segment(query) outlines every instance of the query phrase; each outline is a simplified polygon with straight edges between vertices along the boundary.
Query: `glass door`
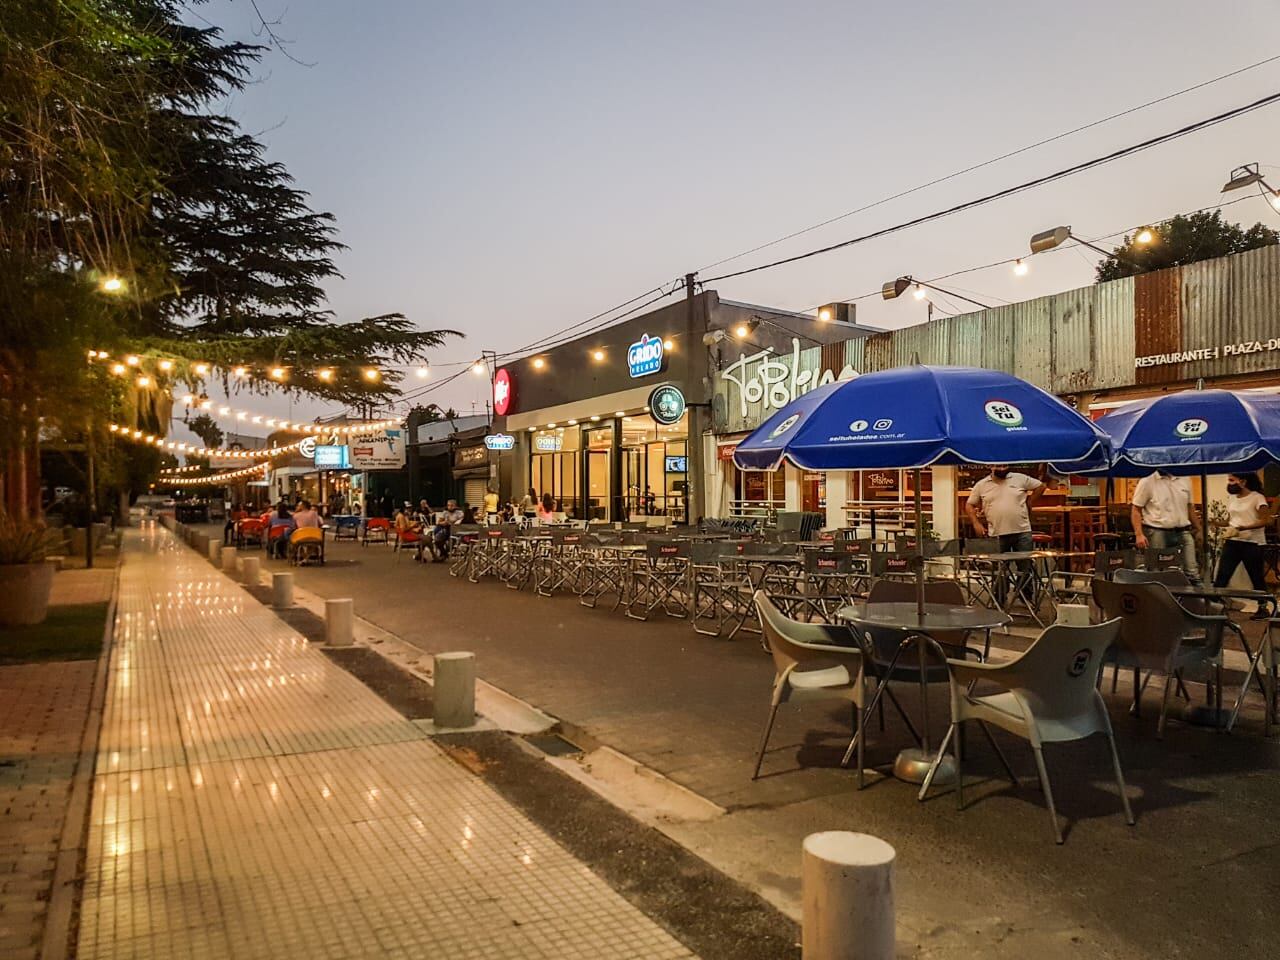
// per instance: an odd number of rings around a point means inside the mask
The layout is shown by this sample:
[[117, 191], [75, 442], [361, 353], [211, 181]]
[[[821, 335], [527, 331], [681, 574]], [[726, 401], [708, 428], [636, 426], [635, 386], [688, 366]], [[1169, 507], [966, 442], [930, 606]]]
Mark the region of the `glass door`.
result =
[[587, 448], [585, 481], [586, 517], [587, 521], [613, 521], [610, 489], [613, 434], [612, 427], [589, 430], [585, 434]]

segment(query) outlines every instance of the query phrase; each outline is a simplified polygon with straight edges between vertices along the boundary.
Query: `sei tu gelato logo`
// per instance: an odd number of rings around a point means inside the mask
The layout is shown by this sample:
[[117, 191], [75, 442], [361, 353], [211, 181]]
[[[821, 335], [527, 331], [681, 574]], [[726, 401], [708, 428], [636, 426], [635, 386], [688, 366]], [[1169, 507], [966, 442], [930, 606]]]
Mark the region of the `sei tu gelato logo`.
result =
[[1023, 415], [1019, 408], [1013, 404], [1002, 400], [995, 399], [987, 401], [984, 405], [984, 411], [987, 418], [993, 423], [1007, 429], [1016, 429], [1023, 425]]
[[1179, 422], [1175, 428], [1175, 434], [1180, 438], [1186, 440], [1200, 439], [1207, 431], [1209, 426], [1208, 421], [1202, 418], [1188, 418]]
[[772, 430], [768, 436], [769, 441], [775, 439], [790, 430], [800, 419], [800, 414], [794, 414], [785, 419]]

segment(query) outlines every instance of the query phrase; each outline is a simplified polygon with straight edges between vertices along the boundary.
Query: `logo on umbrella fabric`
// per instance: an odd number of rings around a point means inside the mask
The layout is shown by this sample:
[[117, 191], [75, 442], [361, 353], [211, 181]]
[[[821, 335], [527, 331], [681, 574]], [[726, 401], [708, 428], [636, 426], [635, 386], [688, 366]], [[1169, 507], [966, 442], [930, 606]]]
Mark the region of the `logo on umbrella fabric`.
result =
[[1011, 429], [1020, 427], [1023, 423], [1023, 415], [1019, 408], [1013, 404], [1003, 400], [995, 399], [986, 402], [984, 408], [985, 414], [989, 420], [999, 426]]
[[1175, 428], [1175, 434], [1181, 439], [1197, 439], [1201, 437], [1207, 432], [1209, 425], [1208, 421], [1202, 418], [1188, 418], [1179, 422]]
[[769, 441], [775, 439], [790, 430], [800, 419], [800, 414], [794, 414], [784, 420], [773, 429], [768, 436]]

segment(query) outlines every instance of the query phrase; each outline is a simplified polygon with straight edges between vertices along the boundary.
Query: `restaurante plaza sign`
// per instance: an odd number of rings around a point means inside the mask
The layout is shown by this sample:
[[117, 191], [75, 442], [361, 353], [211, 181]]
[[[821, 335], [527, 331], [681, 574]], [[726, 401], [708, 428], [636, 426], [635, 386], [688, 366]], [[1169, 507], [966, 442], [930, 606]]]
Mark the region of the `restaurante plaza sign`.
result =
[[750, 412], [750, 405], [758, 403], [766, 409], [779, 409], [816, 387], [837, 381], [853, 379], [859, 374], [847, 364], [838, 374], [830, 369], [808, 369], [801, 362], [800, 340], [792, 338], [792, 352], [788, 355], [776, 355], [770, 347], [749, 356], [743, 355], [720, 372], [722, 380], [736, 386], [741, 417], [746, 418]]
[[1135, 368], [1145, 368], [1199, 361], [1217, 360], [1223, 357], [1240, 356], [1256, 353], [1280, 350], [1280, 337], [1273, 337], [1266, 340], [1256, 340], [1225, 344], [1193, 350], [1135, 357]]

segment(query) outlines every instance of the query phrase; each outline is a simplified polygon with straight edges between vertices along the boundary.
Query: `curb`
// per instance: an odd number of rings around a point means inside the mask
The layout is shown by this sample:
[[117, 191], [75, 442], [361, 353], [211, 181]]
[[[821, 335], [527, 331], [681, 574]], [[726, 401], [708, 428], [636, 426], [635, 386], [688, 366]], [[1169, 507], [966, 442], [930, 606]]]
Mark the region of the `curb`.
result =
[[117, 562], [104, 630], [102, 648], [93, 685], [56, 858], [40, 951], [40, 960], [63, 960], [70, 955], [73, 925], [78, 928], [78, 911], [82, 894], [83, 868], [90, 822], [93, 781], [103, 716], [109, 663], [114, 652], [114, 631], [121, 570], [125, 561], [122, 555]]

